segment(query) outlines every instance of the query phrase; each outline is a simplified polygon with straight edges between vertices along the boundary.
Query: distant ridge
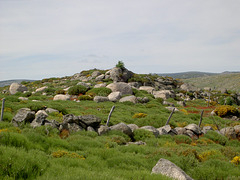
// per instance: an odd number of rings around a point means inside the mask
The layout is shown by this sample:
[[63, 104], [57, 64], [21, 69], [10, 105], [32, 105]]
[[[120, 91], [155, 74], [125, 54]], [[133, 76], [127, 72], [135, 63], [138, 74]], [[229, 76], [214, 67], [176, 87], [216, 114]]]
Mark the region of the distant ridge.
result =
[[32, 82], [36, 80], [32, 80], [20, 79], [16, 79], [14, 80], [10, 80], [0, 81], [0, 87], [2, 87], [10, 85], [13, 83], [21, 83], [22, 81], [26, 81], [30, 82], [28, 81]]
[[177, 79], [185, 79], [196, 78], [203, 77], [212, 76], [224, 74], [233, 74], [240, 73], [240, 71], [225, 71], [221, 73], [214, 73], [206, 72], [194, 71], [190, 71], [188, 72], [172, 73], [156, 73], [160, 76], [166, 76], [171, 77]]
[[177, 79], [177, 78], [180, 79], [185, 79], [194, 78], [208, 76], [217, 75], [222, 73], [214, 73], [204, 72], [194, 71], [190, 71], [188, 72], [172, 73], [158, 73], [159, 76], [166, 76], [171, 77]]

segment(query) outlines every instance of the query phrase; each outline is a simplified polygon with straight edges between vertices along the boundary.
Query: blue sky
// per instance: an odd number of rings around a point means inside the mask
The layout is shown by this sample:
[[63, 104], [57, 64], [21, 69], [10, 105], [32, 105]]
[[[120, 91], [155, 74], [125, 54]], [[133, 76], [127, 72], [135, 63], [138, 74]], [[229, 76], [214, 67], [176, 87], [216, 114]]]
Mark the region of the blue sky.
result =
[[240, 71], [240, 0], [234, 0], [120, 0], [5, 0], [0, 0], [0, 80], [17, 79], [41, 79], [51, 77], [60, 77], [72, 75], [81, 71], [94, 68], [107, 69], [114, 67], [119, 60], [123, 61], [128, 69], [136, 73], [163, 73], [193, 71], [215, 72]]

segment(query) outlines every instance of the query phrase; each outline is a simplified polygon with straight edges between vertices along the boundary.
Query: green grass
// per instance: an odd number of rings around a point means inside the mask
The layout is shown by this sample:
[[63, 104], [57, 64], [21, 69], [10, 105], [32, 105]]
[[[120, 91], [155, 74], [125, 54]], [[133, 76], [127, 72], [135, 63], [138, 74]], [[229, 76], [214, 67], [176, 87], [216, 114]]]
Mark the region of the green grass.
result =
[[[144, 91], [134, 90], [134, 94], [139, 97], [148, 97], [150, 101], [144, 104], [122, 103], [105, 102], [99, 103], [91, 101], [53, 101], [53, 95], [44, 96], [39, 93], [29, 95], [29, 101], [21, 101], [17, 98], [25, 94], [19, 93], [15, 95], [3, 94], [0, 93], [0, 98], [6, 98], [3, 122], [0, 122], [0, 179], [47, 179], [51, 180], [58, 179], [115, 179], [119, 180], [132, 179], [170, 179], [161, 175], [151, 175], [151, 170], [160, 158], [164, 158], [170, 160], [181, 168], [190, 176], [194, 179], [239, 179], [240, 175], [240, 165], [234, 165], [230, 162], [235, 156], [240, 156], [240, 142], [237, 140], [230, 140], [213, 132], [209, 132], [205, 135], [197, 140], [193, 140], [186, 136], [175, 136], [165, 135], [155, 138], [151, 132], [141, 129], [134, 132], [134, 136], [131, 138], [119, 131], [111, 131], [104, 135], [100, 136], [95, 132], [89, 132], [83, 131], [72, 133], [67, 139], [60, 139], [58, 130], [44, 127], [32, 128], [27, 124], [20, 128], [12, 127], [11, 120], [20, 108], [29, 108], [35, 111], [46, 107], [57, 109], [60, 113], [51, 113], [47, 120], [56, 120], [61, 123], [63, 115], [68, 114], [73, 114], [77, 116], [90, 114], [95, 115], [101, 118], [101, 124], [105, 125], [112, 106], [116, 107], [112, 114], [109, 125], [113, 125], [122, 122], [129, 124], [135, 124], [141, 127], [149, 125], [156, 128], [164, 126], [171, 112], [162, 105], [162, 99], [154, 99], [152, 95], [148, 94]], [[193, 123], [198, 124], [200, 117], [201, 109], [198, 108], [208, 106], [204, 100], [197, 100], [195, 101], [187, 102], [187, 107], [177, 107], [180, 111], [174, 113], [170, 122], [171, 127], [185, 126]], [[217, 123], [222, 128], [228, 126], [232, 126], [237, 123], [229, 120], [218, 117], [211, 117], [207, 112], [203, 117], [202, 125], [209, 125], [216, 126]], [[59, 89], [66, 85], [71, 86], [77, 85], [78, 81], [65, 80], [61, 79], [61, 82], [54, 82], [58, 79], [47, 79], [43, 81], [51, 88]], [[131, 145], [126, 146], [126, 143], [132, 139], [145, 141], [147, 145], [143, 146]], [[41, 81], [26, 84], [30, 88], [35, 89], [42, 86]], [[70, 156], [54, 157], [53, 154], [58, 152], [64, 152]], [[147, 116], [140, 118], [134, 118], [135, 113], [143, 113]], [[105, 89], [94, 89], [98, 92], [105, 93]], [[170, 99], [167, 101], [177, 104], [177, 100]], [[0, 88], [1, 91], [7, 88]], [[192, 114], [191, 111], [197, 111]], [[31, 101], [38, 100], [38, 102]]]

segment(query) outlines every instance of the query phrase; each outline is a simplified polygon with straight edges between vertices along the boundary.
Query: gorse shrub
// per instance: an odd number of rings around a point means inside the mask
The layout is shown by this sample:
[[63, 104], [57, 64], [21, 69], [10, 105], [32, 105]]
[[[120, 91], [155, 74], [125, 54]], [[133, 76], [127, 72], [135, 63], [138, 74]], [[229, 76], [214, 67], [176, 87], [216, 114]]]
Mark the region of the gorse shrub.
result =
[[112, 91], [111, 89], [105, 87], [102, 87], [98, 88], [94, 88], [88, 91], [87, 91], [86, 95], [89, 95], [94, 97], [95, 96], [105, 96], [105, 97], [109, 95]]
[[218, 106], [214, 111], [218, 116], [223, 117], [231, 115], [238, 115], [239, 112], [238, 111], [235, 107], [228, 105], [221, 105], [223, 106]]
[[85, 94], [87, 91], [88, 90], [87, 87], [81, 85], [78, 85], [74, 86], [70, 88], [69, 88], [68, 92], [70, 95], [74, 95]]
[[136, 129], [134, 132], [134, 139], [137, 141], [143, 141], [148, 138], [155, 138], [155, 137], [152, 132], [149, 131], [144, 129]]
[[236, 156], [232, 159], [231, 163], [236, 164], [234, 165], [239, 165], [240, 163], [240, 156]]
[[67, 157], [71, 158], [75, 158], [84, 160], [85, 158], [85, 157], [76, 153], [71, 153], [63, 150], [59, 150], [57, 151], [52, 153], [52, 156], [55, 158]]
[[136, 113], [131, 117], [136, 118], [143, 118], [147, 116], [147, 114], [143, 113]]
[[89, 95], [81, 95], [81, 97], [80, 95], [78, 99], [81, 100], [93, 100], [93, 97]]

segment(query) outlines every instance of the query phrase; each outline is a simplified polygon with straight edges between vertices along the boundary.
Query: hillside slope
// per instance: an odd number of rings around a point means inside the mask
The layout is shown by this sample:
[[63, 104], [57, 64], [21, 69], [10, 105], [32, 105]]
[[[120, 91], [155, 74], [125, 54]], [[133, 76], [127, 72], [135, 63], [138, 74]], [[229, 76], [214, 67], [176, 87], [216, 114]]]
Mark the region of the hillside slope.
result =
[[188, 72], [172, 73], [158, 73], [159, 76], [166, 76], [171, 77], [177, 79], [175, 78], [182, 79], [187, 79], [191, 78], [204, 77], [209, 76], [218, 75], [218, 73], [200, 72], [196, 71], [190, 71]]
[[240, 73], [231, 73], [227, 74], [222, 74], [211, 76], [202, 77], [186, 79], [184, 79], [182, 80], [186, 83], [194, 84], [193, 85], [200, 88], [209, 87], [217, 89], [217, 90], [226, 89], [235, 91], [240, 92]]

